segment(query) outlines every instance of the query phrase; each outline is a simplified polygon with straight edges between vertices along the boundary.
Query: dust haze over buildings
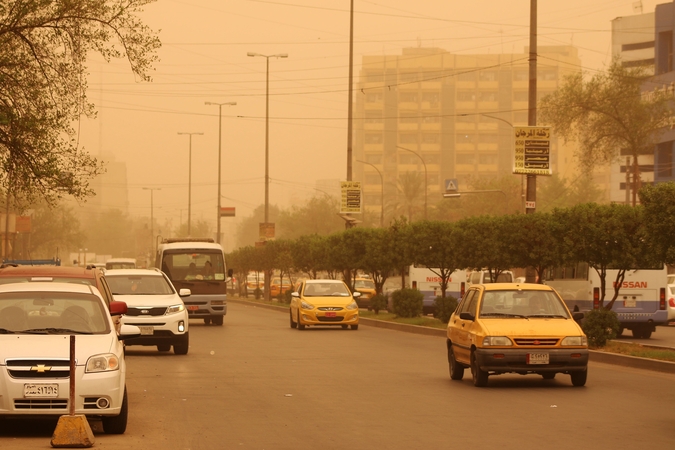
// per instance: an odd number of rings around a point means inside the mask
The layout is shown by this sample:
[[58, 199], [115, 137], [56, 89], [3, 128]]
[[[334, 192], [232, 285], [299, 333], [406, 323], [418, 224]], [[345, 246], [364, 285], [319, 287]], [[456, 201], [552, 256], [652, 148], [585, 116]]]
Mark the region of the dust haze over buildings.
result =
[[[106, 161], [114, 161], [116, 174], [120, 164], [126, 164], [126, 180], [115, 178], [112, 173], [97, 182], [101, 189], [116, 188], [126, 182], [128, 201], [91, 200], [103, 207], [127, 206], [129, 215], [150, 217], [150, 187], [154, 196], [154, 217], [159, 224], [170, 218], [175, 225], [186, 221], [188, 205], [188, 136], [177, 133], [204, 133], [192, 136], [192, 220], [209, 220], [215, 229], [217, 197], [218, 108], [204, 103], [238, 102], [236, 106], [222, 106], [222, 206], [236, 206], [237, 218], [222, 218], [223, 233], [234, 233], [236, 220], [248, 215], [264, 201], [265, 110], [266, 58], [246, 56], [249, 51], [266, 55], [288, 53], [288, 59], [269, 58], [269, 138], [270, 202], [284, 208], [327, 189], [327, 181], [346, 179], [349, 30], [349, 0], [322, 0], [263, 1], [259, 0], [163, 0], [147, 5], [142, 17], [151, 28], [160, 31], [162, 45], [151, 83], [136, 81], [123, 60], [107, 64], [96, 58], [89, 62], [89, 96], [98, 109], [98, 118], [81, 122], [79, 143], [89, 152]], [[354, 97], [365, 95], [356, 89], [365, 56], [402, 55], [407, 48], [438, 48], [456, 55], [495, 54], [524, 54], [529, 38], [530, 0], [476, 0], [468, 3], [436, 0], [354, 1]], [[603, 1], [569, 0], [565, 2], [538, 1], [538, 46], [576, 46], [582, 70], [592, 72], [606, 67], [611, 61], [611, 21], [617, 17], [653, 11], [658, 1]]]

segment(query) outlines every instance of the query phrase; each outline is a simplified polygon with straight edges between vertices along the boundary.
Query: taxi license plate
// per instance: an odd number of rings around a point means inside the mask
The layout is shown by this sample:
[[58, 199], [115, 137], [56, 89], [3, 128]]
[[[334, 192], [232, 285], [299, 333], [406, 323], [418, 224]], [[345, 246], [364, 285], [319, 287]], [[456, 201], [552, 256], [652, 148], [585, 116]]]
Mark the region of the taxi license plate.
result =
[[141, 336], [142, 335], [152, 335], [154, 334], [154, 330], [152, 326], [139, 326]]
[[59, 393], [58, 384], [24, 384], [24, 398], [54, 398], [58, 397]]
[[549, 354], [547, 353], [528, 353], [527, 356], [527, 364], [549, 364]]
[[199, 308], [199, 306], [197, 305], [187, 305], [187, 310], [190, 311], [197, 311]]
[[325, 315], [327, 317], [335, 317], [337, 316], [336, 312], [326, 312]]

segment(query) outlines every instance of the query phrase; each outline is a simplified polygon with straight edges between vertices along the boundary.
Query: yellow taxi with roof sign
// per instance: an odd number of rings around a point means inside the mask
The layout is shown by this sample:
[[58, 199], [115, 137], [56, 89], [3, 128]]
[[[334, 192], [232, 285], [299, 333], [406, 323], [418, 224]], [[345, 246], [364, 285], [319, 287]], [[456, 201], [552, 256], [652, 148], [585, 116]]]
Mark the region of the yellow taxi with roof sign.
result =
[[579, 312], [571, 313], [557, 292], [549, 286], [539, 284], [517, 283], [474, 284], [466, 293], [450, 319], [447, 328], [447, 351], [451, 380], [462, 380], [465, 368], [470, 368], [474, 385], [480, 387], [486, 386], [489, 376], [507, 373], [528, 374], [537, 374], [548, 380], [553, 379], [557, 373], [569, 374], [573, 386], [584, 386], [587, 380], [589, 351], [587, 339], [578, 322], [584, 315]]

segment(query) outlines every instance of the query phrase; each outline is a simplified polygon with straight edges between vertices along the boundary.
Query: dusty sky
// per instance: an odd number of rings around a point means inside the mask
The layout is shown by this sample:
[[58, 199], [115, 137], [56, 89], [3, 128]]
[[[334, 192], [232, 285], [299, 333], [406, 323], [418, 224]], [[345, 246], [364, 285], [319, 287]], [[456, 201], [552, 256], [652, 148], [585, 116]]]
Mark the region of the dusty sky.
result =
[[[204, 132], [203, 136], [192, 136], [192, 219], [215, 220], [217, 198], [218, 106], [205, 106], [205, 102], [237, 102], [237, 106], [223, 106], [222, 171], [222, 206], [235, 206], [238, 218], [223, 218], [223, 232], [233, 231], [235, 222], [264, 202], [265, 98], [265, 57], [247, 57], [247, 52], [266, 54], [288, 53], [288, 59], [270, 59], [270, 202], [286, 208], [295, 199], [321, 194], [313, 188], [317, 179], [346, 179], [349, 0], [161, 0], [147, 6], [143, 16], [149, 26], [159, 31], [163, 45], [151, 84], [135, 80], [124, 60], [103, 64], [98, 58], [90, 61], [90, 99], [98, 106], [99, 118], [80, 123], [80, 142], [90, 154], [127, 163], [130, 215], [150, 216], [150, 193], [141, 187], [161, 188], [154, 192], [154, 216], [160, 221], [172, 216], [175, 223], [187, 217], [189, 137], [178, 132]], [[460, 54], [522, 52], [528, 43], [530, 0], [375, 0], [354, 0], [354, 71], [357, 76], [363, 55], [400, 54], [402, 47], [434, 46]], [[611, 19], [634, 14], [638, 0], [538, 0], [538, 45], [576, 44], [585, 70], [601, 70], [611, 59], [610, 37]], [[653, 12], [655, 5], [666, 1], [642, 0], [643, 12]]]

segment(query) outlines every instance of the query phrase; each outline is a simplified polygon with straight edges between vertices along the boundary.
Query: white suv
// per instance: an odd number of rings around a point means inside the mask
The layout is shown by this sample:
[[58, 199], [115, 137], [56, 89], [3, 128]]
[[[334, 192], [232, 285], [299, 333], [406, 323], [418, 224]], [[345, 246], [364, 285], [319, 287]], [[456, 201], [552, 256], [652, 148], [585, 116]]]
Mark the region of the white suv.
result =
[[106, 279], [115, 300], [125, 302], [127, 306], [127, 314], [121, 318], [121, 323], [140, 327], [141, 337], [126, 340], [125, 345], [132, 345], [157, 346], [158, 351], [169, 351], [173, 345], [174, 353], [178, 355], [184, 355], [188, 353], [189, 344], [188, 321], [188, 314], [182, 299], [191, 295], [190, 289], [181, 289], [178, 294], [167, 276], [157, 269], [115, 269], [106, 271]]

